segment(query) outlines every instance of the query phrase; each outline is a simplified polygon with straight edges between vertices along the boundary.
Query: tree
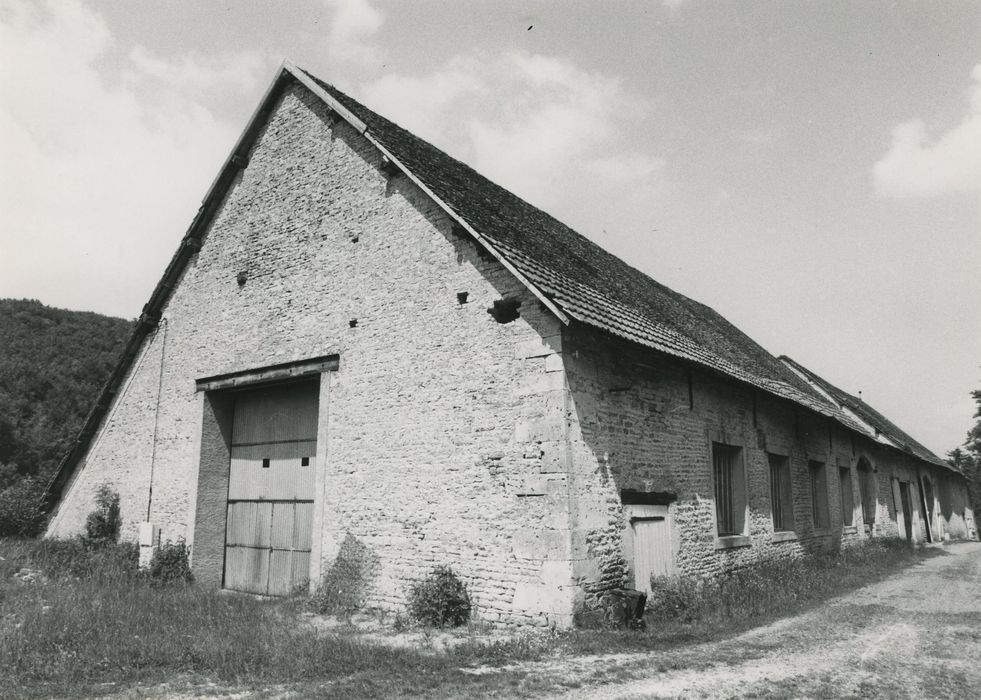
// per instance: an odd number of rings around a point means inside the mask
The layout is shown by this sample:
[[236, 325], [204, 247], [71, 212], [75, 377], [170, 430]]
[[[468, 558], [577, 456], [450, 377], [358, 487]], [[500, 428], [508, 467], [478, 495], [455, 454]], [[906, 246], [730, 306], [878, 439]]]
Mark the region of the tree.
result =
[[977, 409], [973, 417], [977, 419], [975, 424], [968, 432], [964, 444], [948, 453], [947, 463], [965, 475], [968, 481], [971, 502], [976, 516], [981, 515], [981, 389], [970, 392], [977, 405]]

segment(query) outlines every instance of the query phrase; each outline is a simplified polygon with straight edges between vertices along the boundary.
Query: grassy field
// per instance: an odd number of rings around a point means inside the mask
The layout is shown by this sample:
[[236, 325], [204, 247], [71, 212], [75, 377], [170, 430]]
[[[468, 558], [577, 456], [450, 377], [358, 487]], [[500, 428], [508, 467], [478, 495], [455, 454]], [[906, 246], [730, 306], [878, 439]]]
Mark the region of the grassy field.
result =
[[[529, 670], [527, 662], [621, 652], [663, 651], [665, 669], [699, 661], [684, 657], [685, 645], [725, 637], [805, 608], [895, 572], [919, 556], [905, 547], [879, 542], [830, 557], [798, 562], [781, 562], [753, 572], [736, 573], [709, 587], [678, 579], [661, 581], [663, 592], [652, 604], [646, 631], [592, 630], [499, 637], [475, 625], [455, 631], [451, 645], [416, 644], [405, 648], [385, 642], [397, 632], [369, 636], [342, 625], [323, 632], [307, 622], [303, 599], [268, 601], [210, 591], [183, 583], [157, 584], [137, 575], [132, 546], [87, 549], [79, 542], [0, 541], [0, 697], [86, 697], [126, 693], [167, 682], [176, 692], [216, 684], [221, 688], [298, 690], [304, 697], [479, 696], [529, 695], [579, 684], [575, 679]], [[609, 680], [593, 672], [589, 682]]]

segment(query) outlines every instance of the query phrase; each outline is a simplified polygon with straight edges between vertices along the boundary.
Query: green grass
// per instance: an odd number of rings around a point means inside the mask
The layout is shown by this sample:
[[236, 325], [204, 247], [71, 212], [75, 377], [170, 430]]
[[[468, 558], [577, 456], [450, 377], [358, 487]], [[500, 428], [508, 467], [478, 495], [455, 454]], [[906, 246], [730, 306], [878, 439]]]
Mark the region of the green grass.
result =
[[[471, 677], [460, 670], [461, 666], [514, 660], [540, 656], [541, 647], [520, 637], [490, 644], [472, 640], [444, 652], [398, 648], [370, 643], [347, 631], [318, 635], [311, 628], [297, 624], [299, 607], [296, 602], [259, 600], [245, 596], [223, 594], [189, 585], [154, 585], [137, 575], [133, 550], [123, 545], [94, 551], [77, 542], [0, 541], [0, 669], [0, 697], [67, 695], [85, 696], [109, 683], [125, 685], [161, 682], [178, 677], [249, 686], [328, 684], [331, 696], [378, 697], [391, 695], [393, 691], [422, 695], [441, 685], [471, 682]], [[24, 567], [43, 571], [47, 580], [21, 584], [13, 575]]]
[[[0, 539], [0, 697], [80, 696], [180, 679], [191, 685], [213, 682], [234, 688], [300, 687], [304, 696], [357, 697], [522, 694], [579, 682], [571, 678], [552, 678], [533, 669], [509, 665], [548, 658], [620, 651], [680, 650], [694, 641], [718, 639], [777, 616], [788, 615], [897, 570], [916, 554], [878, 543], [833, 557], [798, 563], [786, 562], [730, 576], [724, 584], [693, 589], [678, 581], [674, 607], [654, 604], [647, 631], [584, 630], [548, 635], [521, 635], [494, 641], [474, 630], [459, 632], [464, 642], [447, 649], [397, 648], [372, 642], [349, 628], [319, 634], [298, 620], [303, 607], [299, 601], [263, 601], [244, 596], [223, 594], [183, 583], [155, 585], [137, 574], [135, 548], [124, 545], [94, 550], [79, 543]], [[24, 584], [13, 577], [22, 566], [43, 571], [46, 579]], [[679, 654], [669, 653], [660, 661], [666, 669], [679, 667]], [[465, 671], [478, 666], [506, 667], [482, 676]]]

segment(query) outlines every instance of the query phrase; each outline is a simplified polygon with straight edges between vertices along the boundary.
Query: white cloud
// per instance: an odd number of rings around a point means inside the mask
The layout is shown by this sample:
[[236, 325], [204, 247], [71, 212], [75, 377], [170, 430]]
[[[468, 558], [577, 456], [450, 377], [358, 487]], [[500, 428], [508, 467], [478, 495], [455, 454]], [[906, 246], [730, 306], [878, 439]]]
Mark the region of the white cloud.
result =
[[168, 61], [152, 54], [142, 46], [134, 46], [130, 52], [129, 58], [135, 70], [135, 79], [151, 78], [170, 88], [197, 94], [220, 87], [236, 89], [245, 92], [253, 91], [260, 77], [265, 78], [266, 60], [257, 52], [246, 52], [208, 57], [185, 55], [174, 61]]
[[873, 167], [874, 182], [880, 194], [890, 197], [931, 197], [949, 193], [966, 193], [981, 192], [981, 63], [972, 70], [974, 83], [968, 92], [969, 102], [968, 112], [960, 123], [931, 142], [923, 121], [917, 118], [894, 128], [891, 148]]
[[362, 64], [376, 62], [380, 53], [377, 47], [370, 40], [384, 22], [384, 15], [366, 0], [324, 0], [331, 13], [327, 50], [330, 58], [337, 61], [358, 63]]
[[118, 47], [100, 14], [79, 3], [62, 0], [42, 5], [10, 0], [0, 1], [0, 181], [0, 296], [29, 294], [49, 303], [131, 316], [138, 311], [184, 231], [241, 126], [220, 121], [196, 94], [204, 91], [257, 90], [250, 77], [257, 71], [254, 56], [227, 55], [210, 62], [190, 58], [172, 62], [153, 56], [141, 48]]
[[455, 57], [440, 69], [426, 76], [388, 75], [364, 86], [360, 92], [369, 104], [414, 132], [473, 165], [478, 171], [546, 210], [568, 212], [569, 223], [596, 232], [603, 225], [596, 212], [624, 206], [642, 213], [648, 211], [663, 185], [663, 160], [637, 151], [629, 136], [632, 130], [640, 128], [645, 103], [625, 89], [617, 79], [583, 70], [567, 59], [520, 52]]

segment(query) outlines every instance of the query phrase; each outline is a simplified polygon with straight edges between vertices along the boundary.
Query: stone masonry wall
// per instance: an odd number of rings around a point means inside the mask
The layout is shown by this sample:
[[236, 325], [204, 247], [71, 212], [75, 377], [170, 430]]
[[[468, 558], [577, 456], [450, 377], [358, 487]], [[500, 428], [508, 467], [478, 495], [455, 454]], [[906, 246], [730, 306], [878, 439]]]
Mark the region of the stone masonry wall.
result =
[[[146, 512], [152, 471], [151, 520], [161, 526], [163, 540], [192, 539], [202, 408], [194, 379], [332, 354], [340, 355], [339, 370], [330, 376], [328, 411], [320, 413], [327, 444], [318, 444], [318, 464], [325, 464], [322, 524], [320, 571], [328, 569], [344, 542], [353, 542], [377, 564], [369, 588], [369, 605], [402, 610], [409, 585], [439, 564], [449, 564], [467, 582], [479, 617], [500, 624], [568, 625], [571, 621], [571, 562], [564, 444], [560, 439], [565, 397], [564, 368], [551, 347], [560, 343], [559, 323], [511, 274], [468, 239], [454, 234], [451, 220], [405, 177], [383, 175], [380, 155], [344, 121], [333, 125], [326, 107], [302, 88], [292, 87], [284, 94], [167, 306], [159, 329], [146, 345], [48, 530], [51, 536], [79, 532], [98, 484], [109, 481], [122, 495], [125, 537], [132, 539]], [[498, 324], [486, 310], [502, 296], [520, 300], [518, 320]]]
[[[666, 356], [644, 350], [575, 325], [563, 334], [563, 354], [571, 403], [568, 415], [570, 450], [575, 467], [570, 479], [576, 509], [573, 513], [573, 572], [579, 587], [577, 603], [582, 610], [595, 606], [603, 590], [633, 586], [631, 552], [625, 551], [623, 534], [627, 527], [620, 495], [623, 490], [674, 495], [668, 509], [672, 530], [675, 573], [704, 577], [760, 560], [796, 556], [846, 545], [870, 536], [899, 536], [890, 479], [912, 481], [914, 539], [920, 543], [926, 539], [911, 459], [806, 410], [721, 377], [696, 370]], [[750, 537], [743, 546], [724, 547], [716, 532], [711, 442], [715, 440], [744, 448]], [[791, 471], [795, 532], [775, 533], [771, 515], [768, 451], [788, 457]], [[809, 460], [826, 464], [829, 528], [814, 528]], [[875, 470], [875, 530], [864, 527], [857, 467], [863, 456]], [[853, 503], [842, 504], [839, 476], [841, 466], [848, 469], [853, 483]], [[843, 526], [844, 507], [852, 509], [853, 525]]]

